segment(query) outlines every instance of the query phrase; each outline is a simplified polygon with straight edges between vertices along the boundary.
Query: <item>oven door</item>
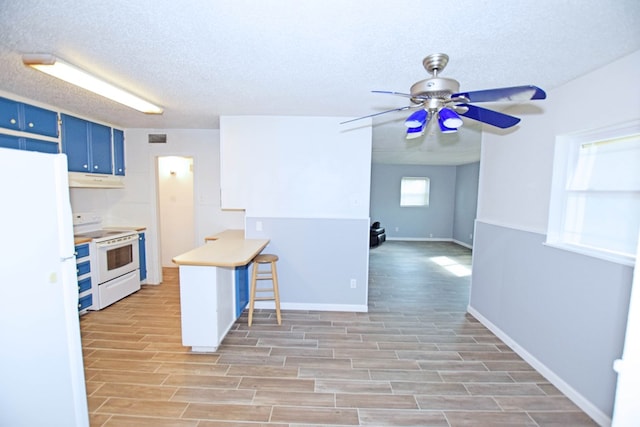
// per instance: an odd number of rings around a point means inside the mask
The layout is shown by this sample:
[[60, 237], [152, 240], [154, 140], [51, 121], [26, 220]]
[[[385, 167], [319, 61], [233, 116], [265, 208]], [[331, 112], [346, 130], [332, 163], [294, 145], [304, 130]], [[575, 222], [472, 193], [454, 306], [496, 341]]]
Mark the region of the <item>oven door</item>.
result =
[[96, 243], [98, 271], [98, 278], [97, 282], [100, 284], [139, 269], [139, 246], [137, 235], [132, 235], [110, 240]]

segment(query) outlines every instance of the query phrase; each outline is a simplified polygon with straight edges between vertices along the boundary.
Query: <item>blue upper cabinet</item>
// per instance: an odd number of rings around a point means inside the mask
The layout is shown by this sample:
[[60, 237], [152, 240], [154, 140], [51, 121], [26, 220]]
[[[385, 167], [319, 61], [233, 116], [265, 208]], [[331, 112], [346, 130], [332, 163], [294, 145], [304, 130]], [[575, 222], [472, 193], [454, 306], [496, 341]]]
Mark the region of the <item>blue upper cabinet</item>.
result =
[[0, 97], [0, 127], [17, 131], [21, 130], [20, 125], [20, 109], [19, 107], [20, 103], [4, 98]]
[[58, 143], [42, 140], [27, 138], [4, 134], [0, 134], [0, 147], [7, 148], [41, 152], [48, 153], [58, 153]]
[[92, 172], [96, 173], [109, 174], [113, 174], [113, 167], [112, 163], [113, 159], [112, 155], [111, 128], [97, 123], [89, 123], [90, 147], [90, 156]]
[[121, 130], [113, 128], [113, 141], [114, 163], [114, 171], [115, 175], [125, 176], [124, 144], [124, 132]]
[[53, 137], [58, 137], [58, 116], [57, 112], [12, 100], [0, 97], [0, 127], [17, 131], [21, 131], [41, 135]]
[[14, 136], [10, 135], [0, 134], [0, 147], [6, 148], [17, 149], [21, 149], [21, 138]]
[[82, 172], [89, 172], [89, 139], [87, 121], [75, 117], [62, 114], [62, 151], [67, 155], [69, 171]]
[[62, 152], [67, 153], [69, 171], [78, 172], [85, 172], [107, 174], [113, 174], [112, 159], [111, 128], [106, 126], [68, 115], [62, 113]]

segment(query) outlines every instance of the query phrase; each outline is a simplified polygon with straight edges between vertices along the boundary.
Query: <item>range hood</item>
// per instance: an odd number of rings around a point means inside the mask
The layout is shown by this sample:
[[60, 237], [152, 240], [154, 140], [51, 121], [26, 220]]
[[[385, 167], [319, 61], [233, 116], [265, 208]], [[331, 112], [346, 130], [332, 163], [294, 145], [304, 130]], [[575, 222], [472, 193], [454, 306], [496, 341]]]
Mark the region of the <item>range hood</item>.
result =
[[69, 172], [69, 187], [74, 188], [124, 188], [124, 181], [122, 176], [103, 174], [73, 172]]

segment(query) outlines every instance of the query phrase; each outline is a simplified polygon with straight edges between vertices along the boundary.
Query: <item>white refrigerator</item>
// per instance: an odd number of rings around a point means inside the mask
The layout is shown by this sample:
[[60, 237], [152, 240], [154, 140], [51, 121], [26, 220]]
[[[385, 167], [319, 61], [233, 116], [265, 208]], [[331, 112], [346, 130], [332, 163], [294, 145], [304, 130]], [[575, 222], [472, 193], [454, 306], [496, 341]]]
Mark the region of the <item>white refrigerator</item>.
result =
[[0, 353], [0, 426], [89, 426], [78, 312], [78, 293], [66, 156], [0, 148], [0, 225]]

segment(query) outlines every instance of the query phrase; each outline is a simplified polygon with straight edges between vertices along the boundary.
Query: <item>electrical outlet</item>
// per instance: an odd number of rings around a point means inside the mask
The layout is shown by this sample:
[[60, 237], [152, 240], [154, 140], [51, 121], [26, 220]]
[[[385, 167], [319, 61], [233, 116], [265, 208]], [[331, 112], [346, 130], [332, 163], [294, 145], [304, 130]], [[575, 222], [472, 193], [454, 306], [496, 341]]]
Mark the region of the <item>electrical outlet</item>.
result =
[[256, 221], [255, 226], [256, 224], [256, 231], [262, 231], [263, 227], [262, 221]]
[[353, 289], [357, 288], [356, 287], [356, 279], [351, 279], [350, 282], [350, 287]]
[[395, 227], [395, 231], [398, 232], [399, 231], [399, 227]]
[[469, 239], [473, 239], [473, 235], [471, 232], [469, 235]]

